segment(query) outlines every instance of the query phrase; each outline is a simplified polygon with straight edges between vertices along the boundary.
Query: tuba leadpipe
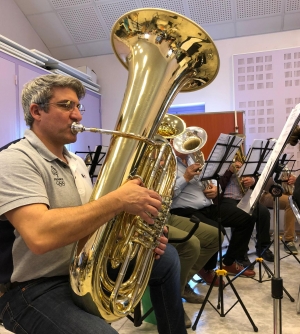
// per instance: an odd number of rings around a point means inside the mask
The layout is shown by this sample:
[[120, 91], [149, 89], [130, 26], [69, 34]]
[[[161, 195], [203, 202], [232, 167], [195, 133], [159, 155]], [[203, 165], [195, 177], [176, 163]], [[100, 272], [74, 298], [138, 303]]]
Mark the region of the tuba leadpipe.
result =
[[73, 134], [75, 134], [83, 132], [90, 132], [103, 134], [112, 135], [120, 137], [134, 139], [138, 140], [143, 141], [150, 144], [155, 145], [155, 141], [152, 140], [146, 137], [141, 136], [133, 133], [128, 133], [117, 131], [91, 127], [86, 127], [79, 123], [73, 122], [71, 126], [71, 130]]
[[[171, 204], [176, 175], [176, 159], [170, 144], [160, 140], [154, 139], [168, 109], [179, 91], [186, 92], [197, 90], [206, 87], [216, 76], [219, 69], [219, 56], [213, 41], [205, 31], [195, 23], [180, 14], [165, 10], [153, 8], [135, 10], [125, 14], [117, 20], [112, 29], [111, 39], [114, 52], [123, 65], [128, 69], [128, 78], [124, 97], [114, 131], [100, 130], [111, 136], [105, 159], [94, 186], [90, 201], [96, 200], [118, 188], [130, 178], [140, 177], [147, 188], [157, 191], [163, 199], [162, 210], [152, 226], [147, 224], [139, 217], [123, 213], [118, 215], [97, 230], [85, 240], [81, 240], [76, 244], [72, 254], [69, 272], [71, 286], [75, 303], [90, 313], [101, 317], [108, 322], [113, 322], [129, 314], [139, 302], [147, 286], [155, 256], [154, 251], [157, 241], [163, 230]], [[95, 132], [101, 132], [93, 128], [85, 128]], [[73, 130], [82, 128], [74, 125]]]

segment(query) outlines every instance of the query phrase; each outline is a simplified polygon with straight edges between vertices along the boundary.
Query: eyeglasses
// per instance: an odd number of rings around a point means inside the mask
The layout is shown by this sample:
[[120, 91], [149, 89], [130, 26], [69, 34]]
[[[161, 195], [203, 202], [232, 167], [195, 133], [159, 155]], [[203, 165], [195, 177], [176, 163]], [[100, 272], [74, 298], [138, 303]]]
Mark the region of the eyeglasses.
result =
[[62, 110], [70, 112], [73, 112], [75, 108], [76, 107], [79, 111], [81, 115], [85, 112], [85, 108], [84, 105], [80, 104], [77, 104], [73, 101], [68, 100], [63, 102], [49, 103], [40, 103], [39, 105], [45, 106], [46, 105], [55, 105], [61, 108]]

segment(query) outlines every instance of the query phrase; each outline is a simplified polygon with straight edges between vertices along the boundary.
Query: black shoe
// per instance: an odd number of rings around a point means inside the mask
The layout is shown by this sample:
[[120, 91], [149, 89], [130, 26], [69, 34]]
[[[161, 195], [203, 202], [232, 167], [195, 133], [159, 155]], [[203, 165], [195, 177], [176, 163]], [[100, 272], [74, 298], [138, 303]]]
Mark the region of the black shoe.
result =
[[[274, 262], [274, 255], [272, 251], [268, 249], [267, 248], [264, 252], [263, 250], [262, 258], [267, 261], [270, 262]], [[255, 255], [260, 256], [258, 252], [255, 253], [257, 254]]]

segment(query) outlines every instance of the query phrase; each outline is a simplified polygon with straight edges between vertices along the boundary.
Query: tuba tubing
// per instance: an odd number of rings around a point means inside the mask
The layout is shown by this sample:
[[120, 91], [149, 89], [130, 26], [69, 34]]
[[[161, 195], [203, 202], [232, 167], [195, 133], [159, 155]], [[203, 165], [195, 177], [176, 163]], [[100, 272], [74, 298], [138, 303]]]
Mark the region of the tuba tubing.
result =
[[70, 268], [70, 282], [75, 303], [88, 312], [101, 317], [108, 322], [113, 322], [129, 314], [139, 302], [147, 286], [155, 256], [156, 239], [161, 235], [170, 208], [173, 190], [176, 178], [176, 159], [170, 144], [160, 140], [153, 142], [163, 118], [179, 91], [186, 92], [202, 89], [215, 79], [219, 69], [219, 58], [217, 50], [210, 36], [194, 22], [175, 12], [154, 8], [132, 10], [119, 18], [112, 29], [111, 40], [115, 55], [128, 70], [128, 78], [123, 100], [114, 131], [83, 127], [77, 124], [72, 127], [72, 131], [87, 131], [105, 133], [112, 135], [103, 164], [96, 181], [89, 201], [95, 200], [117, 189], [130, 178], [140, 177], [146, 187], [157, 191], [163, 199], [162, 211], [151, 227], [138, 217], [123, 213], [108, 222], [84, 240], [80, 240], [75, 246], [71, 257]]

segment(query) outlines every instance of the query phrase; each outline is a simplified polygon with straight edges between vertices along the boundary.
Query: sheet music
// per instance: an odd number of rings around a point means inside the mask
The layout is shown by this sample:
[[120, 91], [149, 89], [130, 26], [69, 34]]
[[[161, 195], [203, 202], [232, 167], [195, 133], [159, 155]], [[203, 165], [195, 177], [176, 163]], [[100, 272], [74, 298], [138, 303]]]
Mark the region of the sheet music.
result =
[[[276, 141], [263, 140], [255, 139], [253, 143], [248, 152], [245, 163], [244, 163], [240, 169], [237, 174], [239, 177], [244, 176], [252, 176], [256, 174], [256, 173], [261, 174], [271, 154], [271, 153]], [[260, 168], [256, 172], [257, 165], [260, 160], [261, 164]], [[264, 148], [266, 148], [264, 155], [265, 156], [261, 156], [263, 155]]]
[[[199, 177], [199, 180], [207, 180], [212, 178], [216, 173], [219, 167], [221, 162], [223, 163], [220, 170], [218, 171], [218, 175], [222, 176], [229, 167], [232, 162], [234, 158], [235, 154], [242, 143], [243, 142], [243, 138], [236, 136], [229, 135], [221, 133], [210, 154], [203, 168]], [[232, 142], [229, 152], [227, 152], [228, 146]]]
[[265, 187], [271, 174], [273, 171], [281, 153], [283, 152], [289, 136], [300, 121], [300, 104], [298, 104], [291, 112], [283, 128], [281, 133], [274, 146], [271, 154], [262, 172], [258, 181], [249, 198], [246, 198], [249, 196], [244, 196], [237, 206], [246, 212], [251, 214], [256, 204], [260, 197], [261, 193]]

